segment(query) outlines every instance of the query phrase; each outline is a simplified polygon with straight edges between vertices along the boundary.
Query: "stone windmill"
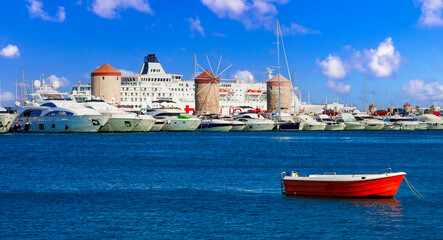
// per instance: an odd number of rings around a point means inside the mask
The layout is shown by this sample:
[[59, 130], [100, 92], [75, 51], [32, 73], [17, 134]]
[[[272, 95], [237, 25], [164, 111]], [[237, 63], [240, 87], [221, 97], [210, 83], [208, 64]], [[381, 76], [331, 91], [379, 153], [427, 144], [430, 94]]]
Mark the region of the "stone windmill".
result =
[[[204, 113], [219, 114], [219, 105], [220, 99], [219, 90], [220, 76], [233, 65], [231, 63], [226, 69], [219, 73], [218, 73], [222, 57], [221, 56], [215, 75], [208, 57], [206, 56], [211, 71], [203, 69], [197, 62], [197, 61], [195, 56], [195, 76], [194, 80], [195, 84], [195, 109], [194, 114], [199, 115]], [[204, 71], [197, 75], [197, 70], [200, 69]]]

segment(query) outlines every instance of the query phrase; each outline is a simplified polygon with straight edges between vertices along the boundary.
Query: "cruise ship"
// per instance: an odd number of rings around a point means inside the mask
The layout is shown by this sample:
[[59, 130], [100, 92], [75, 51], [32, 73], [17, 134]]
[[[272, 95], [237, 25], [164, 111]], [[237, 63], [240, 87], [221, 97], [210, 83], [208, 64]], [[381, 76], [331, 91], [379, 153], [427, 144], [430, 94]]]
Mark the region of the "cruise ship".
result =
[[[183, 75], [167, 73], [166, 72], [154, 54], [149, 54], [145, 58], [139, 74], [121, 77], [121, 106], [137, 109], [152, 108], [178, 108], [192, 115], [195, 107], [195, 87], [194, 80], [184, 80]], [[251, 76], [248, 80], [236, 79], [220, 82], [220, 113], [227, 115], [237, 111], [242, 111], [249, 109], [266, 109], [267, 105], [266, 90], [266, 82], [255, 82]], [[82, 102], [92, 99], [91, 84], [78, 84], [72, 85], [71, 92], [77, 101]]]

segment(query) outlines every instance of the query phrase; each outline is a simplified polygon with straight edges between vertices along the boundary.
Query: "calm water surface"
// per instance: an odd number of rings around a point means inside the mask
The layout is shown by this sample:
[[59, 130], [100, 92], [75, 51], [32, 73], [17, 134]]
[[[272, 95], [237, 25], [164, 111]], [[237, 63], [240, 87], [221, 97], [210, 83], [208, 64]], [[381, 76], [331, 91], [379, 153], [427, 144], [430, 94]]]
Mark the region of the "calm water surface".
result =
[[[371, 239], [442, 239], [443, 206], [442, 193], [443, 132], [333, 132], [195, 133], [101, 134], [12, 134], [0, 135], [1, 156], [0, 169], [0, 239], [102, 239], [107, 238], [130, 239], [225, 239], [248, 238], [256, 239], [285, 238], [316, 238], [337, 239], [348, 238]], [[339, 173], [355, 173], [373, 171], [387, 167], [406, 172], [408, 178], [424, 196], [424, 200], [417, 199], [403, 181], [394, 199], [371, 200], [353, 199], [284, 197], [280, 189], [280, 172], [295, 170], [303, 175], [335, 171]]]

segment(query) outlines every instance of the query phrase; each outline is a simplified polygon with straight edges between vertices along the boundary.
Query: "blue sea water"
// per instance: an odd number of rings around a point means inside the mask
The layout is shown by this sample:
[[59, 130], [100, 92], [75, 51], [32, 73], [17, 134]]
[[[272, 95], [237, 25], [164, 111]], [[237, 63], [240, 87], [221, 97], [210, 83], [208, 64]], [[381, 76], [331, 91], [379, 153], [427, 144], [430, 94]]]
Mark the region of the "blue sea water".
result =
[[[277, 238], [328, 239], [443, 239], [442, 180], [443, 132], [397, 132], [299, 132], [177, 133], [113, 134], [12, 134], [0, 135], [1, 156], [0, 163], [0, 239], [6, 239], [220, 239], [273, 239]], [[330, 172], [349, 173], [368, 172], [388, 167], [406, 172], [407, 177], [425, 198], [421, 200], [415, 197], [403, 181], [394, 199], [361, 199], [313, 198], [282, 196], [280, 186], [280, 172], [295, 170], [302, 174]]]

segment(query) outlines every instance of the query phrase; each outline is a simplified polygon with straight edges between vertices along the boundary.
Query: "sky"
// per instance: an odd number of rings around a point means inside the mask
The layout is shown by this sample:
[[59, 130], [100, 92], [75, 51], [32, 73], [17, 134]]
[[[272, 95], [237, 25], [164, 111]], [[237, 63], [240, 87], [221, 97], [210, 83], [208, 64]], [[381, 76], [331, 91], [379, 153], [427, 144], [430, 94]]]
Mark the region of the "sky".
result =
[[[221, 77], [222, 79], [245, 78], [252, 73], [256, 82], [263, 82], [267, 80], [266, 67], [277, 66], [276, 23], [279, 19], [293, 85], [300, 87], [302, 100], [314, 103], [322, 103], [338, 98], [339, 102], [363, 108], [373, 101], [378, 107], [401, 106], [408, 101], [414, 106], [427, 107], [434, 105], [443, 106], [443, 0], [366, 0], [361, 1], [293, 0], [58, 0], [16, 0], [3, 2], [0, 11], [0, 73], [2, 106], [11, 106], [15, 99], [15, 78], [21, 79], [23, 69], [29, 82], [39, 78], [43, 73], [48, 81], [59, 80], [62, 91], [69, 91], [72, 83], [90, 83], [90, 72], [107, 62], [124, 74], [139, 72], [143, 62], [143, 57], [154, 52], [167, 73], [183, 74], [185, 79], [191, 80], [194, 73], [194, 53], [201, 67], [210, 69], [206, 55], [215, 69], [222, 54], [221, 69], [231, 66]], [[281, 73], [289, 78], [284, 55], [280, 54]], [[367, 88], [372, 93], [367, 98]]]

